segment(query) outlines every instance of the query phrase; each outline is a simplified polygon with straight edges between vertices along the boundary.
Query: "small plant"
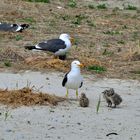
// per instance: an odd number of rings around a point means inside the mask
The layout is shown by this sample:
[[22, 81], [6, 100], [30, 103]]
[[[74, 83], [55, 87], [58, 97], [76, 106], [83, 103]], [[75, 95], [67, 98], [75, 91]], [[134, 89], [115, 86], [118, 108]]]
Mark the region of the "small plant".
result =
[[102, 54], [103, 55], [112, 56], [114, 53], [115, 52], [109, 51], [108, 52], [106, 48]]
[[98, 104], [97, 102], [96, 110], [97, 115], [98, 114], [101, 102], [101, 95], [99, 95]]
[[88, 7], [90, 9], [95, 9], [95, 5], [91, 4], [89, 4]]
[[20, 19], [20, 21], [29, 23], [30, 24], [37, 22], [31, 17], [27, 17], [27, 18]]
[[128, 29], [127, 25], [125, 25], [121, 28], [124, 29]]
[[78, 14], [80, 15], [76, 15], [73, 21], [71, 22], [76, 25], [80, 25], [83, 19], [86, 18], [84, 15]]
[[97, 7], [99, 9], [107, 9], [107, 8], [106, 4], [98, 4]]
[[89, 20], [87, 20], [87, 24], [92, 27], [96, 27], [96, 25], [93, 21]]
[[125, 41], [123, 40], [121, 40], [116, 43], [120, 44], [125, 44]]
[[74, 0], [69, 0], [68, 2], [68, 6], [72, 8], [76, 7], [77, 5], [76, 1]]
[[128, 4], [127, 5], [123, 4], [124, 9], [127, 10], [137, 10], [137, 7], [132, 5]]
[[112, 11], [112, 12], [116, 12], [120, 10], [120, 8], [119, 7], [115, 7]]
[[19, 35], [16, 35], [15, 37], [16, 41], [22, 40], [23, 36]]
[[123, 34], [119, 31], [105, 31], [102, 33], [112, 35]]
[[62, 19], [64, 20], [68, 20], [70, 17], [67, 15], [62, 15]]
[[99, 73], [106, 71], [106, 68], [102, 66], [94, 65], [92, 66], [88, 66], [88, 70], [91, 70], [96, 72]]
[[10, 113], [8, 109], [4, 114], [4, 118], [5, 122], [10, 115]]
[[10, 67], [12, 66], [10, 65], [12, 65], [10, 61], [6, 60], [4, 63], [5, 66]]
[[134, 70], [129, 72], [132, 72], [130, 73], [136, 74], [140, 74], [140, 70]]
[[26, 0], [29, 2], [41, 2], [46, 3], [50, 3], [50, 0]]

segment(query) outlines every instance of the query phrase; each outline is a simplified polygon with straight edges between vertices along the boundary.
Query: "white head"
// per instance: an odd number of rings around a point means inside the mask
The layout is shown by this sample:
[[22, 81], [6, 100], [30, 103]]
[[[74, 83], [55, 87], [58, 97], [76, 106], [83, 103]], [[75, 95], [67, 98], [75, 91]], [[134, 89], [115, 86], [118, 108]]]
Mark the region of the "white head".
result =
[[73, 69], [77, 68], [80, 69], [80, 67], [83, 67], [83, 63], [82, 65], [78, 60], [74, 60], [71, 64], [71, 68]]
[[69, 34], [63, 33], [59, 36], [59, 39], [65, 40], [66, 39], [70, 40], [70, 38], [71, 38]]
[[66, 41], [64, 42], [68, 45], [66, 46], [72, 46], [70, 45], [74, 43], [74, 38], [69, 35], [70, 34], [62, 33], [59, 37], [59, 39], [64, 40], [62, 41]]

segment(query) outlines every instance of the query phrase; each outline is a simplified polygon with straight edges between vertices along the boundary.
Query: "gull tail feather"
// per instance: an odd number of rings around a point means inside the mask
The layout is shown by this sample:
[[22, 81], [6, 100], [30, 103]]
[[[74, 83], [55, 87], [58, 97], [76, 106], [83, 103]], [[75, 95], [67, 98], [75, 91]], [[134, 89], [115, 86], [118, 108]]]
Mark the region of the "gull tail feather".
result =
[[29, 50], [36, 49], [36, 47], [34, 46], [24, 46], [24, 48]]
[[28, 28], [29, 26], [29, 24], [21, 24], [20, 26], [24, 29]]

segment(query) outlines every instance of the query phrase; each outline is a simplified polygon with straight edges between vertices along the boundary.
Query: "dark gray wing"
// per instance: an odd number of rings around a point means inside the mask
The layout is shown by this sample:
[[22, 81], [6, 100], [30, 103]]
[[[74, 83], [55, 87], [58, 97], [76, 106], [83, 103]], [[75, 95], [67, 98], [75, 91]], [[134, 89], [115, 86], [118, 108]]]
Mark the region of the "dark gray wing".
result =
[[18, 25], [16, 24], [2, 23], [0, 25], [0, 30], [3, 31], [16, 31], [16, 30], [18, 27]]
[[69, 72], [67, 73], [66, 73], [62, 82], [62, 86], [64, 87], [66, 83], [68, 78], [67, 77], [67, 76]]
[[42, 42], [37, 45], [38, 47], [39, 45], [40, 49], [46, 51], [44, 50], [49, 51], [55, 53], [56, 52], [60, 49], [65, 49], [66, 47], [65, 42], [63, 40], [59, 39], [52, 39], [45, 42]]
[[83, 83], [82, 81], [79, 87], [80, 89], [82, 87]]

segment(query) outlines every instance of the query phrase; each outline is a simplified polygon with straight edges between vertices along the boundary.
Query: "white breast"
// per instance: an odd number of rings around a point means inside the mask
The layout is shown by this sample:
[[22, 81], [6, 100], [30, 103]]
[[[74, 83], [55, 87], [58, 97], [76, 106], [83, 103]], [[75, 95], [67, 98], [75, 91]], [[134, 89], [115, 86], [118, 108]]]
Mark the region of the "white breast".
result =
[[68, 80], [67, 78], [67, 82], [65, 86], [69, 89], [75, 89], [75, 90], [79, 88], [81, 84], [81, 83], [83, 80], [83, 78], [79, 72], [79, 74], [71, 72], [67, 75]]

